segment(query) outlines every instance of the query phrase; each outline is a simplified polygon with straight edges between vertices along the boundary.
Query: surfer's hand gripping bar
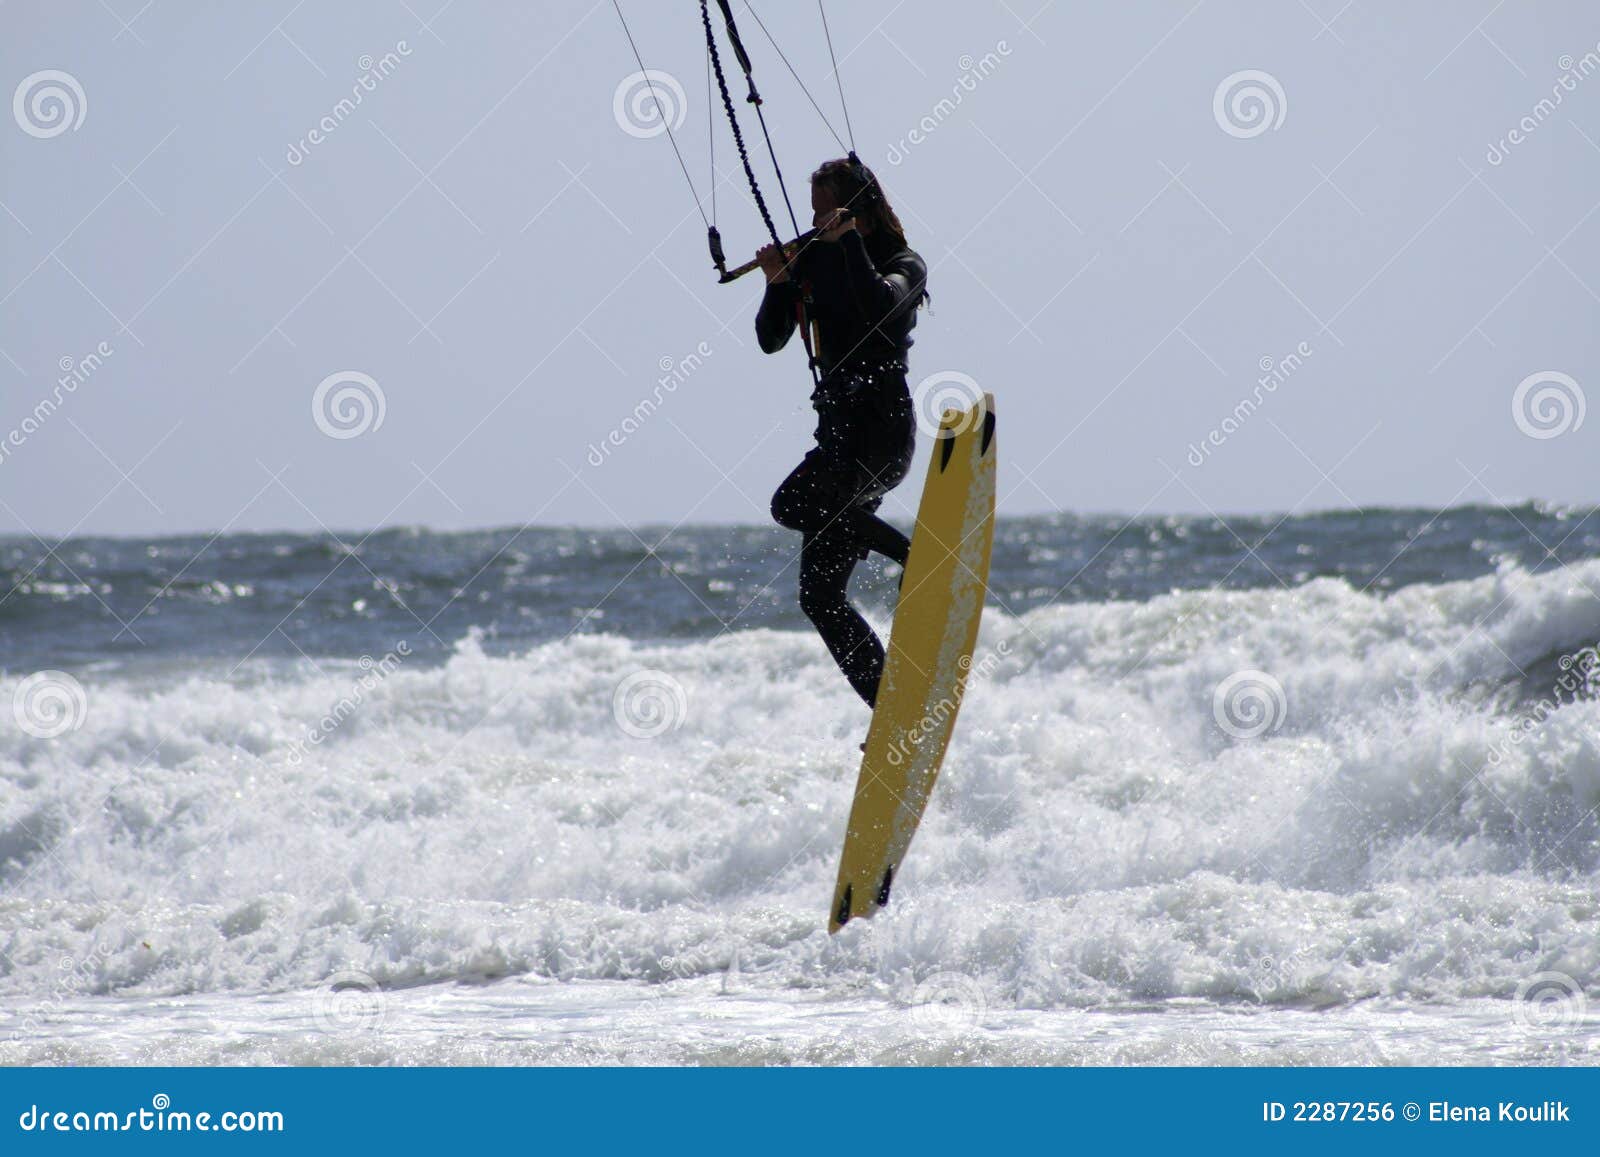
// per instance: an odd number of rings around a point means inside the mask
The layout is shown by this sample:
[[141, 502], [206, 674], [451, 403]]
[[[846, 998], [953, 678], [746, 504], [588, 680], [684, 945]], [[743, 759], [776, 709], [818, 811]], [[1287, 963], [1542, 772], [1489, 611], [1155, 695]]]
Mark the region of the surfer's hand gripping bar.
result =
[[[792, 259], [798, 252], [828, 229], [837, 228], [842, 220], [848, 220], [852, 215], [845, 213], [841, 219], [833, 221], [822, 227], [805, 231], [792, 241], [785, 243], [782, 252], [786, 259]], [[732, 269], [721, 269], [719, 283], [726, 284], [738, 279], [760, 267], [760, 258], [758, 257]]]
[[[747, 262], [731, 269], [724, 270], [719, 277], [719, 283], [726, 284], [738, 279], [760, 267], [760, 258], [753, 258]], [[782, 251], [785, 258], [792, 258], [802, 248], [817, 237], [819, 230], [813, 229], [803, 233], [792, 241], [785, 243]]]

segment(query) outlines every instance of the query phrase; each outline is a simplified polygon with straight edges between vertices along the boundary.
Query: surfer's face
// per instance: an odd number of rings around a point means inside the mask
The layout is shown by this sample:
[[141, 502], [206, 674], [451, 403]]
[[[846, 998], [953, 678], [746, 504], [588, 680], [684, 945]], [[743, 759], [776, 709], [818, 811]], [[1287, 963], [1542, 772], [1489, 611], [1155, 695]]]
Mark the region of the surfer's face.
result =
[[813, 212], [812, 222], [814, 227], [820, 226], [829, 214], [839, 207], [839, 202], [831, 189], [820, 181], [812, 183], [811, 192], [811, 200]]
[[[829, 214], [840, 207], [848, 207], [835, 190], [823, 181], [815, 181], [811, 187], [811, 199], [813, 212], [812, 227], [820, 227]], [[870, 232], [872, 225], [870, 216], [862, 213], [855, 213], [856, 230], [864, 234]]]

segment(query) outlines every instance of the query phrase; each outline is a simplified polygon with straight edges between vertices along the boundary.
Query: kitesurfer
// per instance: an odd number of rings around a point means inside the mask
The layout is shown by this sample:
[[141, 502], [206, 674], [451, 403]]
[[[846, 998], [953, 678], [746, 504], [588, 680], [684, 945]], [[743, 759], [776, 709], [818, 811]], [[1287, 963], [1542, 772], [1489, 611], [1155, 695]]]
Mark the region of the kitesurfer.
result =
[[778, 524], [803, 533], [799, 577], [799, 604], [853, 688], [869, 706], [874, 706], [885, 657], [883, 645], [847, 597], [847, 585], [855, 564], [874, 550], [905, 567], [910, 540], [876, 513], [884, 495], [906, 478], [914, 452], [916, 421], [905, 375], [917, 309], [926, 299], [926, 264], [908, 245], [902, 226], [872, 171], [853, 156], [824, 163], [810, 178], [815, 235], [791, 255], [770, 244], [757, 254], [768, 283], [755, 323], [762, 351], [772, 354], [785, 346], [799, 325], [811, 325], [810, 349], [818, 375], [811, 401], [818, 415], [815, 445], [772, 495], [771, 512]]

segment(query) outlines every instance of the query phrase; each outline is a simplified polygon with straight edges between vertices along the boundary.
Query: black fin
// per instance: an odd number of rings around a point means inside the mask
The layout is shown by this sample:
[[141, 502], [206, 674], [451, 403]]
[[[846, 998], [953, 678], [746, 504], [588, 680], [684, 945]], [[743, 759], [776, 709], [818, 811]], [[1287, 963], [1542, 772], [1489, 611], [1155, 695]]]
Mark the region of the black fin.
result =
[[957, 437], [952, 433], [941, 436], [941, 454], [939, 468], [941, 473], [945, 470], [952, 455]]
[[852, 918], [852, 901], [853, 885], [847, 884], [844, 890], [836, 916], [836, 922], [841, 927]]
[[993, 411], [986, 409], [984, 420], [984, 427], [980, 447], [980, 456], [987, 452], [994, 436], [996, 420]]
[[881, 908], [888, 904], [894, 872], [894, 865], [889, 865], [886, 869], [876, 897], [876, 905]]

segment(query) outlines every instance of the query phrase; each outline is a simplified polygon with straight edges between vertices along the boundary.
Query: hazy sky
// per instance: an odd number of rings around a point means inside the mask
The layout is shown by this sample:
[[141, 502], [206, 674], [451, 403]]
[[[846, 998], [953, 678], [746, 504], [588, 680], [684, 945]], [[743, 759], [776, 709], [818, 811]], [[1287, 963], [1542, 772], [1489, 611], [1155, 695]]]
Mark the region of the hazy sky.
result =
[[[618, 90], [637, 69], [611, 2], [197, 3], [174, 0], [6, 0], [0, 7], [0, 79], [11, 102], [0, 133], [0, 532], [149, 534], [221, 529], [765, 520], [769, 492], [810, 443], [809, 381], [798, 349], [764, 358], [750, 337], [760, 278], [716, 285], [693, 200], [667, 144]], [[1584, 392], [1600, 392], [1600, 13], [1591, 1], [1394, 3], [1370, 0], [1070, 4], [834, 1], [828, 8], [858, 147], [880, 174], [932, 272], [910, 379], [960, 373], [998, 397], [1002, 511], [1254, 511], [1534, 498], [1592, 502], [1600, 414], [1580, 423]], [[680, 143], [702, 196], [709, 188], [705, 59], [695, 4], [624, 2], [646, 66], [672, 75], [683, 95]], [[802, 208], [806, 173], [839, 148], [744, 5], [739, 6], [782, 164]], [[756, 11], [841, 135], [845, 130], [814, 5], [757, 0]], [[719, 222], [734, 262], [763, 239], [718, 110]], [[591, 451], [657, 392], [663, 402], [604, 455]], [[669, 392], [656, 379], [703, 344], [710, 354]], [[887, 509], [903, 516], [919, 488], [927, 440], [913, 476]], [[1300, 361], [1266, 391], [1260, 364]], [[377, 405], [332, 413], [344, 388]], [[88, 366], [64, 389], [61, 365]]]

